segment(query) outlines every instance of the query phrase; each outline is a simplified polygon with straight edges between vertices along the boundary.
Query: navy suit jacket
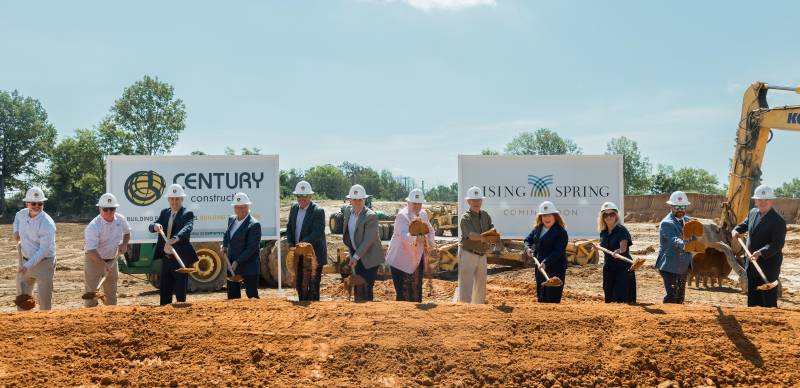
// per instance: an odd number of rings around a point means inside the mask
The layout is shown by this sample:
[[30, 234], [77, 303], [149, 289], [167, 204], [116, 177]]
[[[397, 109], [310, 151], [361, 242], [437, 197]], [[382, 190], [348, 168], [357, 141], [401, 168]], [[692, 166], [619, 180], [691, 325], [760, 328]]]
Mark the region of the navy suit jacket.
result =
[[[173, 245], [173, 247], [187, 267], [191, 266], [199, 259], [190, 242], [190, 236], [193, 229], [194, 213], [182, 206], [174, 218], [171, 236], [167, 231], [171, 211], [169, 208], [162, 210], [158, 219], [155, 223], [149, 225], [149, 231], [154, 233], [154, 227], [156, 223], [161, 224], [163, 228], [165, 235], [169, 235], [172, 237], [177, 237], [179, 241]], [[166, 256], [163, 250], [165, 242], [159, 234], [154, 255], [154, 259], [162, 259]]]
[[238, 262], [235, 273], [242, 275], [258, 275], [260, 268], [260, 243], [262, 235], [260, 223], [249, 214], [231, 237], [230, 231], [237, 217], [232, 215], [228, 220], [228, 226], [223, 238], [223, 247], [226, 247], [228, 259], [231, 263], [235, 261]]
[[[749, 213], [747, 218], [733, 229], [740, 233], [748, 233], [747, 240], [748, 250], [752, 253], [758, 251], [762, 252], [758, 262], [765, 274], [769, 280], [774, 280], [778, 277], [783, 257], [782, 250], [785, 242], [786, 230], [786, 221], [773, 209], [766, 213], [756, 226], [754, 224], [759, 213], [758, 208], [753, 208]], [[750, 260], [745, 260], [745, 268], [749, 267]]]
[[296, 236], [296, 220], [299, 209], [299, 205], [296, 203], [291, 207], [286, 230], [287, 237], [287, 241], [290, 247], [294, 246], [300, 242], [305, 242], [310, 243], [313, 247], [319, 266], [327, 265], [327, 246], [325, 234], [325, 214], [324, 209], [317, 207], [315, 203], [311, 202], [306, 210], [306, 214], [301, 227], [300, 236]]
[[543, 236], [539, 237], [543, 226], [534, 228], [524, 241], [526, 247], [532, 249], [535, 257], [545, 265], [545, 271], [550, 276], [557, 276], [564, 280], [567, 268], [567, 260], [566, 249], [568, 242], [568, 233], [560, 224], [555, 223]]

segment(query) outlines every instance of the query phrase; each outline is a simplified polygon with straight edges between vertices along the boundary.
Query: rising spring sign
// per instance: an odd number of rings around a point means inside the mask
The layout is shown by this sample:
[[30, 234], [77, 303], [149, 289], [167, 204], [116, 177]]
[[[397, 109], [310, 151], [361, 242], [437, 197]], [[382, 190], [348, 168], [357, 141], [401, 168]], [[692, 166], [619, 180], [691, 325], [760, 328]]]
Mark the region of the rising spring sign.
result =
[[620, 217], [624, 217], [624, 199], [623, 160], [621, 156], [481, 156], [459, 155], [459, 213], [463, 214], [468, 208], [464, 198], [469, 187], [476, 186], [481, 189], [484, 197], [483, 207], [491, 216], [497, 229], [504, 238], [515, 239], [525, 238], [533, 228], [539, 204], [546, 200], [554, 203], [567, 224], [567, 229], [571, 238], [597, 238], [597, 216], [603, 203], [609, 200], [620, 206]]

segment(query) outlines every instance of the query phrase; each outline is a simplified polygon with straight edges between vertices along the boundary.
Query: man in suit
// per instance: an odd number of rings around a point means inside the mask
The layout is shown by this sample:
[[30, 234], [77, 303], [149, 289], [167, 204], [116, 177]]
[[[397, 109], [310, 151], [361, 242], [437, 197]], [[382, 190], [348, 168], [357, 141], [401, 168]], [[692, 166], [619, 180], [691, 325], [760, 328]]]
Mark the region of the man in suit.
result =
[[666, 294], [662, 303], [684, 304], [685, 290], [687, 275], [691, 266], [692, 254], [684, 250], [685, 244], [689, 241], [683, 239], [683, 227], [690, 219], [686, 215], [686, 210], [690, 203], [685, 193], [680, 190], [672, 193], [667, 203], [670, 208], [670, 212], [661, 222], [659, 230], [660, 236], [660, 248], [656, 263], [656, 267], [663, 278]]
[[[314, 192], [310, 184], [304, 180], [297, 183], [293, 194], [297, 197], [297, 202], [291, 206], [287, 226], [287, 241], [290, 248], [301, 242], [310, 243], [313, 247], [317, 260], [317, 268], [313, 269], [315, 273], [314, 286], [309, 300], [320, 301], [320, 285], [323, 266], [327, 263], [327, 246], [325, 232], [325, 212], [312, 201]], [[301, 276], [303, 272], [302, 261], [299, 261], [295, 273], [296, 288], [300, 298], [304, 295]]]
[[345, 223], [343, 233], [343, 241], [350, 251], [350, 264], [356, 274], [364, 278], [367, 283], [362, 293], [357, 287], [355, 301], [373, 301], [373, 289], [377, 274], [379, 265], [383, 264], [385, 259], [383, 249], [380, 241], [377, 215], [370, 209], [365, 207], [365, 200], [368, 196], [363, 186], [356, 184], [351, 187], [346, 198], [350, 200], [350, 205], [345, 207], [343, 214], [343, 219]]
[[772, 188], [763, 184], [756, 189], [753, 197], [756, 207], [751, 209], [746, 219], [732, 230], [732, 236], [735, 241], [741, 233], [747, 233], [747, 246], [752, 256], [745, 260], [748, 287], [747, 294], [747, 306], [777, 307], [778, 293], [778, 287], [765, 291], [761, 291], [756, 288], [765, 283], [750, 261], [757, 262], [769, 281], [774, 281], [779, 278], [782, 261], [782, 249], [785, 243], [786, 229], [786, 222], [773, 208], [775, 196]]
[[179, 255], [186, 267], [190, 267], [199, 259], [190, 241], [190, 236], [193, 229], [194, 213], [182, 206], [185, 195], [184, 190], [179, 184], [173, 184], [168, 187], [167, 196], [170, 207], [162, 210], [159, 217], [155, 223], [149, 225], [149, 231], [154, 234], [163, 231], [167, 238], [166, 242], [159, 233], [153, 259], [162, 259], [160, 278], [160, 305], [166, 305], [172, 303], [173, 293], [177, 302], [185, 302], [188, 285], [188, 274], [175, 272], [180, 266], [174, 255], [170, 253], [173, 249]]
[[[222, 251], [226, 256], [232, 272], [242, 277], [247, 297], [258, 299], [258, 287], [260, 266], [259, 261], [259, 251], [262, 234], [260, 224], [250, 213], [251, 202], [246, 194], [242, 192], [235, 194], [232, 204], [235, 214], [228, 219], [228, 227], [223, 237]], [[227, 281], [227, 299], [241, 299], [241, 282]]]

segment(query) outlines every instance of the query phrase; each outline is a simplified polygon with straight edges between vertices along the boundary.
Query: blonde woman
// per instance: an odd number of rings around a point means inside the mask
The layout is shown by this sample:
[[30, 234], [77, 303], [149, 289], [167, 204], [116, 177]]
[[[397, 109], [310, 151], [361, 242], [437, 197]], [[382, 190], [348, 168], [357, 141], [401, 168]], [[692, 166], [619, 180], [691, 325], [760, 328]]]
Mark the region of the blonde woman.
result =
[[[636, 284], [634, 271], [630, 271], [631, 264], [622, 260], [617, 259], [605, 252], [604, 256], [603, 279], [604, 298], [606, 303], [636, 303]], [[617, 205], [611, 202], [605, 202], [602, 206], [598, 218], [598, 229], [602, 247], [631, 259], [629, 248], [633, 243], [629, 231], [623, 226], [619, 217]]]
[[[554, 204], [549, 201], [543, 201], [539, 207], [535, 227], [525, 240], [526, 251], [531, 255], [536, 257], [547, 274], [551, 277], [557, 277], [565, 281], [567, 266], [567, 260], [566, 249], [568, 241], [568, 236], [563, 219]], [[545, 282], [544, 276], [536, 270], [536, 279], [537, 299], [539, 303], [560, 303], [563, 291], [564, 285], [557, 287], [546, 287], [541, 284]]]

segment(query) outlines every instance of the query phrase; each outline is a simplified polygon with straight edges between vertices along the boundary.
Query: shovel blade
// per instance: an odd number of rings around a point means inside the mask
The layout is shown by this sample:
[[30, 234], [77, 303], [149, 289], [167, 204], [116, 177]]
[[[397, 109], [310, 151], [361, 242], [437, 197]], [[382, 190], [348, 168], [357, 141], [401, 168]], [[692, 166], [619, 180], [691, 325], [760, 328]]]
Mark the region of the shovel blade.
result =
[[176, 272], [186, 274], [193, 273], [197, 272], [197, 269], [193, 268], [180, 268], [174, 271]]
[[645, 259], [638, 258], [640, 259], [635, 259], [630, 268], [629, 271], [635, 271], [641, 267], [645, 264]]
[[550, 277], [548, 280], [543, 283], [543, 286], [550, 287], [559, 287], [563, 285], [563, 283], [561, 279], [557, 277]]
[[84, 300], [91, 300], [97, 297], [97, 293], [95, 292], [86, 292], [80, 297]]
[[776, 281], [769, 283], [767, 283], [757, 286], [757, 290], [763, 291], [767, 291], [772, 289], [778, 286], [778, 282], [776, 279]]

